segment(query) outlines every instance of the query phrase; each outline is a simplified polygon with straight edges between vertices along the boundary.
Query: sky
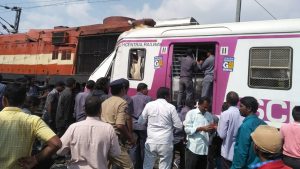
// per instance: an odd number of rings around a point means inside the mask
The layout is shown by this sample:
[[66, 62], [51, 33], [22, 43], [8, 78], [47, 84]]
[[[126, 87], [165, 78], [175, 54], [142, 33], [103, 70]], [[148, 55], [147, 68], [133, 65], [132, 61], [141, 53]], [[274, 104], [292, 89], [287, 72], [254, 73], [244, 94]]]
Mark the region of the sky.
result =
[[[11, 7], [17, 6], [22, 8], [19, 31], [24, 33], [30, 29], [43, 29], [52, 28], [55, 26], [70, 26], [68, 27], [102, 23], [103, 19], [110, 16], [126, 16], [136, 19], [151, 18], [155, 20], [165, 20], [175, 18], [193, 17], [201, 24], [231, 22], [235, 22], [236, 6], [237, 0], [0, 0], [0, 5]], [[277, 19], [285, 19], [300, 18], [300, 0], [242, 0], [241, 15], [241, 21], [269, 20], [273, 19], [272, 15]], [[12, 24], [14, 24], [15, 12], [4, 8], [0, 6], [0, 23], [6, 24], [1, 18]], [[0, 33], [7, 33], [0, 26]], [[270, 16], [267, 11], [271, 12]], [[259, 4], [263, 6], [262, 8]]]

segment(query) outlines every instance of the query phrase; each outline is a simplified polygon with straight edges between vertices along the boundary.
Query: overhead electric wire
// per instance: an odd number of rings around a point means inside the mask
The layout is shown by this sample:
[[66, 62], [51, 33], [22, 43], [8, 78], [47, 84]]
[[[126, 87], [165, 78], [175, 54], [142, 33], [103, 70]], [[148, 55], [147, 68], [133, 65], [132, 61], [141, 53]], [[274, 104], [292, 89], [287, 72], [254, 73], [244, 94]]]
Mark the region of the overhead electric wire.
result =
[[[49, 3], [38, 5], [32, 6], [28, 6], [22, 5], [22, 8], [25, 9], [30, 9], [39, 8], [55, 6], [64, 6], [76, 4], [90, 3], [102, 3], [106, 2], [121, 1], [119, 0], [59, 0], [55, 1], [49, 0], [45, 0], [43, 1], [38, 1], [38, 3], [42, 2], [49, 2]], [[10, 7], [2, 5], [0, 5], [0, 7], [2, 7], [6, 9], [11, 9]], [[37, 2], [28, 2], [24, 3], [23, 4], [33, 3], [37, 3]], [[23, 3], [7, 3], [10, 4], [21, 4]], [[4, 12], [0, 12], [1, 13], [5, 13], [10, 12], [12, 11], [6, 11]], [[4, 9], [2, 10], [4, 11]], [[53, 3], [50, 3], [51, 2]]]
[[0, 11], [6, 11], [4, 12], [0, 12], [1, 13], [15, 12], [13, 9], [17, 7], [10, 7], [2, 5], [0, 5], [0, 7], [6, 8], [4, 9], [0, 9]]
[[6, 9], [10, 9], [8, 6], [0, 5], [0, 7], [2, 7]]
[[277, 20], [277, 18], [270, 13], [272, 12], [270, 12], [260, 3], [256, 0], [253, 0], [264, 9], [274, 20]]
[[13, 3], [9, 2], [11, 3], [6, 3], [6, 5], [12, 5], [17, 4], [15, 5], [24, 4], [31, 4], [35, 3], [48, 2], [63, 1], [69, 1], [67, 0], [38, 0], [40, 1], [37, 1], [33, 2], [35, 1], [23, 2], [11, 2]]
[[30, 6], [25, 6], [21, 8], [25, 9], [29, 9], [38, 8], [47, 7], [54, 6], [69, 5], [77, 4], [88, 3], [101, 3], [106, 2], [119, 1], [121, 0], [97, 0], [93, 1], [89, 0], [71, 0], [69, 1], [59, 2], [46, 4], [42, 5]]
[[1, 17], [0, 18], [0, 19], [4, 21], [6, 23], [12, 28], [15, 29], [15, 27], [8, 22], [6, 20]]
[[67, 1], [52, 3], [42, 5], [30, 6], [27, 7], [25, 6], [22, 8], [26, 9], [39, 8], [44, 7], [55, 6], [66, 5], [73, 4], [75, 2], [86, 1], [84, 0], [69, 0], [71, 1]]
[[1, 24], [3, 29], [7, 31], [8, 33], [12, 33], [10, 31], [6, 26], [7, 25], [4, 25], [0, 20], [0, 24]]

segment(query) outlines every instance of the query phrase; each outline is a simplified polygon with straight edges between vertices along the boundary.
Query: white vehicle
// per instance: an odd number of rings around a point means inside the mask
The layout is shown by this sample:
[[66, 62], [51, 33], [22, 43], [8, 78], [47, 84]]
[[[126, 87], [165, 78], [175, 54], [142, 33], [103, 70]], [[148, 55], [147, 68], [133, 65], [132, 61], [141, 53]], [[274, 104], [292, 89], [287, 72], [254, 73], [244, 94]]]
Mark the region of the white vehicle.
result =
[[[181, 22], [177, 21], [158, 24], [154, 27], [148, 27], [133, 29], [124, 33], [120, 36], [115, 50], [95, 71], [91, 76], [90, 79], [96, 80], [102, 76], [110, 76], [112, 81], [119, 78], [127, 78], [130, 82], [130, 89], [129, 94], [135, 94], [137, 85], [141, 82], [146, 83], [149, 88], [149, 95], [154, 98], [158, 88], [163, 86], [171, 88], [173, 101], [177, 100], [178, 87], [180, 68], [177, 58], [183, 55], [187, 48], [192, 48], [195, 52], [195, 59], [200, 59], [208, 49], [215, 51], [215, 59], [214, 82], [212, 106], [212, 110], [214, 114], [219, 115], [226, 95], [230, 91], [234, 91], [238, 93], [240, 97], [248, 96], [252, 96], [258, 99], [260, 106], [258, 112], [259, 117], [273, 126], [280, 127], [281, 123], [286, 123], [292, 121], [291, 110], [296, 105], [300, 105], [300, 88], [296, 87], [300, 84], [300, 67], [296, 66], [300, 63], [300, 19], [230, 23], [206, 25], [198, 25], [193, 19], [189, 19], [190, 22]], [[200, 94], [203, 74], [199, 73], [194, 77], [196, 94]]]

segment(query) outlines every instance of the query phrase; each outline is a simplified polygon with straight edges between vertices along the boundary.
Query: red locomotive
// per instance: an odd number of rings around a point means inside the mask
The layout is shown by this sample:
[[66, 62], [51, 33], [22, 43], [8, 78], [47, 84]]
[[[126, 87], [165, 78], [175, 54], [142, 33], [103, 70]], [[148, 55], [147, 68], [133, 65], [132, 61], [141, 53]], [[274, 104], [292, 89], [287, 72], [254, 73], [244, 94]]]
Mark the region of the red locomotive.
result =
[[12, 79], [12, 80], [25, 75], [33, 75], [38, 80], [43, 80], [50, 75], [52, 81], [71, 76], [80, 82], [86, 81], [88, 77], [92, 72], [110, 53], [114, 49], [118, 36], [123, 32], [130, 29], [132, 27], [128, 23], [129, 20], [133, 20], [135, 19], [124, 17], [109, 17], [103, 20], [103, 24], [98, 24], [85, 26], [73, 27], [58, 26], [53, 29], [32, 29], [25, 33], [12, 34], [6, 35], [0, 35], [0, 72], [5, 79]]

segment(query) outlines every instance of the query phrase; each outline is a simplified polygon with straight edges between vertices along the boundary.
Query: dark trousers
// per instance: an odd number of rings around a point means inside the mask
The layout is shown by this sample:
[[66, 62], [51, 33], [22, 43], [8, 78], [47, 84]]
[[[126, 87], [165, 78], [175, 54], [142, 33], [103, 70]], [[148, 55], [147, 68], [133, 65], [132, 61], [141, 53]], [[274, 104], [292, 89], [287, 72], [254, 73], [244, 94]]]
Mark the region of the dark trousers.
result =
[[207, 165], [207, 155], [199, 155], [195, 154], [192, 152], [187, 148], [185, 154], [185, 165], [186, 169], [206, 169]]
[[221, 154], [221, 150], [222, 140], [219, 136], [215, 135], [213, 136], [212, 137], [212, 142], [210, 146], [209, 144], [207, 159], [207, 169], [216, 169], [214, 168], [220, 169], [222, 165], [220, 164]]
[[147, 131], [145, 130], [134, 130], [134, 132], [137, 136], [137, 140], [135, 154], [135, 161], [134, 168], [137, 169], [141, 169], [143, 168], [143, 164], [145, 148], [145, 144], [147, 136]]
[[201, 97], [207, 96], [206, 97], [212, 98], [213, 92], [213, 81], [207, 80], [204, 79], [202, 83], [202, 90]]
[[207, 169], [215, 169], [217, 167], [219, 169], [217, 166], [217, 160], [219, 159], [219, 155], [217, 153], [216, 145], [210, 145], [208, 150], [207, 161]]
[[[177, 106], [180, 108], [184, 107], [181, 105], [185, 104], [185, 100], [189, 100], [193, 99], [194, 90], [192, 78], [185, 77], [181, 77], [179, 81], [179, 91], [177, 101]], [[186, 98], [184, 101], [183, 98], [184, 94], [186, 94]]]
[[294, 158], [289, 156], [283, 155], [283, 162], [288, 166], [294, 169], [300, 169], [300, 159], [298, 158]]
[[183, 141], [180, 142], [176, 144], [174, 144], [173, 157], [172, 164], [174, 164], [175, 155], [175, 151], [178, 151], [180, 156], [180, 158], [179, 169], [185, 169], [185, 150], [186, 152], [185, 147], [185, 143], [184, 145]]
[[43, 169], [52, 168], [50, 167], [54, 164], [54, 160], [50, 158], [48, 159], [46, 159], [41, 162], [39, 162], [36, 166], [35, 165], [33, 169]]
[[230, 169], [231, 165], [232, 165], [232, 161], [230, 161], [226, 159], [223, 157], [221, 159], [221, 163], [222, 169]]
[[43, 113], [42, 118], [47, 125], [56, 133], [57, 132], [56, 129], [56, 125], [55, 120], [52, 119], [55, 119], [55, 116], [54, 116], [50, 118], [50, 116], [48, 112], [44, 112], [44, 115]]

